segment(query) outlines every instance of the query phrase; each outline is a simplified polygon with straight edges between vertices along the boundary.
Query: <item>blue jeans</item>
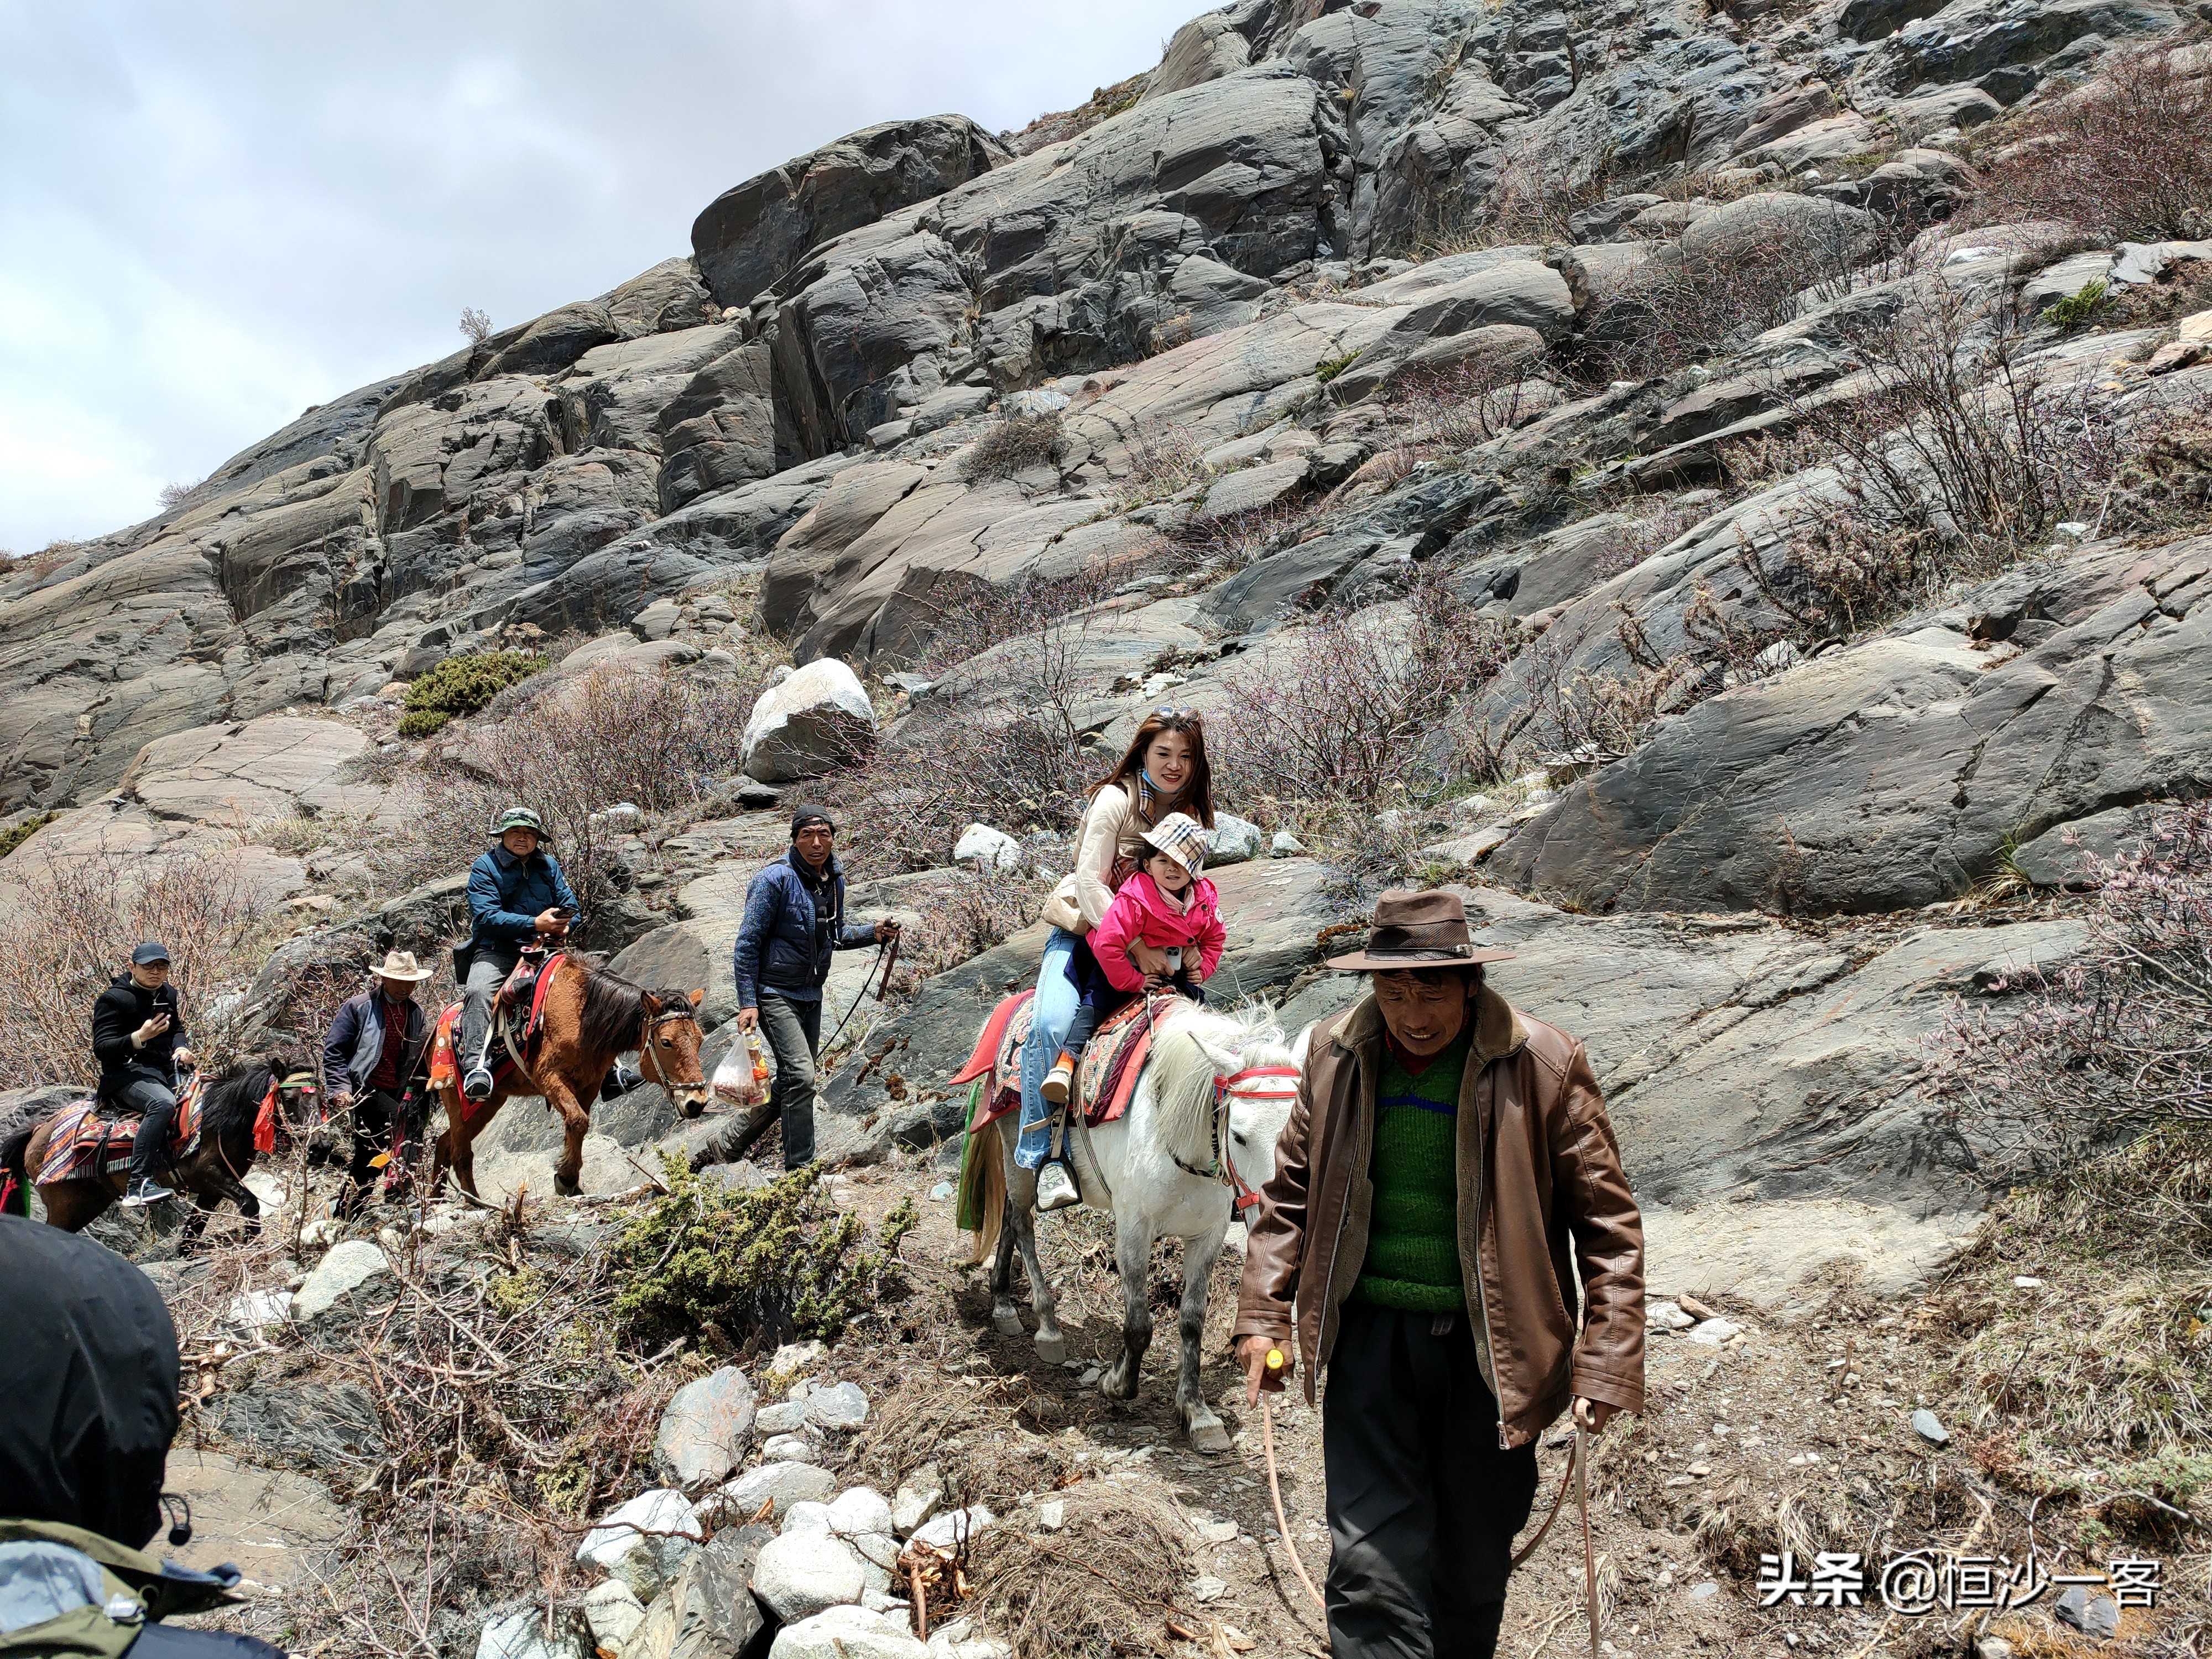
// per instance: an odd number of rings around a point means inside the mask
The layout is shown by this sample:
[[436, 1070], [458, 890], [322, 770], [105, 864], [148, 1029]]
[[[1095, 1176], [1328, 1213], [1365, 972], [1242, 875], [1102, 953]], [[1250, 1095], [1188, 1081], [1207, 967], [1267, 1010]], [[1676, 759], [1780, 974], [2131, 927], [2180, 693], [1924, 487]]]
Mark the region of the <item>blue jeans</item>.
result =
[[169, 1162], [168, 1141], [179, 1101], [173, 1083], [144, 1066], [128, 1066], [122, 1080], [107, 1090], [107, 1096], [124, 1111], [139, 1114], [141, 1121], [129, 1162], [131, 1179], [155, 1178]]
[[1032, 1170], [1041, 1167], [1049, 1153], [1051, 1109], [1042, 1096], [1042, 1085], [1063, 1045], [1076, 1013], [1079, 997], [1069, 968], [1078, 942], [1075, 936], [1056, 927], [1048, 937], [1037, 981], [1031, 1022], [1021, 1055], [1022, 1106], [1016, 1158], [1017, 1166]]

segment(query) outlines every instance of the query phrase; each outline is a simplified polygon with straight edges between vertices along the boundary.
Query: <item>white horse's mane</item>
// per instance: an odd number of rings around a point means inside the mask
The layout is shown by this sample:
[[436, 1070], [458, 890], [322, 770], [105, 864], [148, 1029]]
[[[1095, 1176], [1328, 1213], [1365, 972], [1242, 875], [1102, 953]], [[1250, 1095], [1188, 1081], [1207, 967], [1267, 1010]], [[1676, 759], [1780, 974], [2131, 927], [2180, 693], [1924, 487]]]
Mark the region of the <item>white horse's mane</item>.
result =
[[1212, 1052], [1236, 1057], [1243, 1067], [1295, 1064], [1297, 1057], [1279, 1025], [1273, 1004], [1261, 999], [1225, 1012], [1186, 1004], [1163, 1015], [1146, 1066], [1161, 1145], [1188, 1165], [1203, 1170], [1212, 1161], [1218, 1071]]

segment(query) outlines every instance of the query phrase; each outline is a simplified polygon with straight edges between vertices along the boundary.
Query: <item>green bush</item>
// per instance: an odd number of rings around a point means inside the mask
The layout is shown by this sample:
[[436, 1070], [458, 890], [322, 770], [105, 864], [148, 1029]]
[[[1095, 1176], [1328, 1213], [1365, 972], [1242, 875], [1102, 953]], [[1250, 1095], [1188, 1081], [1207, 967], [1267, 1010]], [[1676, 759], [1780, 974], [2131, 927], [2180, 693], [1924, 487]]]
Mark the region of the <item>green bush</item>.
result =
[[455, 717], [472, 714], [481, 710], [500, 692], [547, 667], [547, 659], [530, 653], [507, 651], [457, 656], [447, 659], [410, 684], [404, 700], [404, 713], [398, 726], [400, 736], [412, 738], [431, 735]]
[[1317, 361], [1313, 370], [1317, 381], [1324, 385], [1334, 380], [1359, 356], [1360, 351], [1355, 350], [1336, 357]]
[[2103, 307], [2106, 297], [2107, 285], [2103, 279], [2089, 281], [2075, 293], [2045, 308], [2039, 318], [2040, 321], [2068, 332], [2088, 324]]
[[625, 1339], [648, 1346], [702, 1334], [720, 1346], [732, 1349], [756, 1330], [780, 1341], [796, 1336], [835, 1341], [849, 1322], [906, 1289], [897, 1243], [919, 1223], [912, 1200], [902, 1200], [883, 1219], [874, 1248], [866, 1248], [860, 1219], [836, 1211], [811, 1168], [747, 1191], [734, 1191], [700, 1179], [678, 1158], [662, 1155], [669, 1190], [630, 1224], [617, 1248], [617, 1266], [633, 1276], [614, 1306]]
[[0, 859], [4, 859], [14, 852], [33, 834], [55, 820], [60, 815], [53, 811], [29, 817], [0, 833]]

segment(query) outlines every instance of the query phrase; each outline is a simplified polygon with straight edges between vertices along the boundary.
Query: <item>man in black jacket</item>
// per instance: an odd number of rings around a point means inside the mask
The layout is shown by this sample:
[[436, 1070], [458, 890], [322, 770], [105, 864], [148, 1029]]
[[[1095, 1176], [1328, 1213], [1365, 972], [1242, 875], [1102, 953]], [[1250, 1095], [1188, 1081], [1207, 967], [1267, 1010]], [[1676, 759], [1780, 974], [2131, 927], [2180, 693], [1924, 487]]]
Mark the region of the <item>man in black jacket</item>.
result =
[[413, 953], [394, 950], [372, 972], [372, 986], [342, 1004], [325, 1038], [323, 1075], [332, 1111], [351, 1109], [351, 1152], [346, 1187], [337, 1205], [339, 1216], [349, 1218], [364, 1204], [374, 1185], [374, 1161], [382, 1151], [411, 1164], [426, 1115], [427, 1050], [430, 1024], [416, 997], [416, 988], [434, 971], [419, 966]]
[[101, 1066], [100, 1096], [120, 1110], [142, 1118], [131, 1157], [129, 1188], [123, 1202], [130, 1208], [169, 1200], [174, 1193], [155, 1179], [167, 1166], [168, 1140], [177, 1106], [178, 1066], [191, 1063], [173, 988], [168, 984], [169, 955], [163, 945], [149, 941], [136, 948], [129, 968], [96, 1000], [92, 1018], [94, 1051]]

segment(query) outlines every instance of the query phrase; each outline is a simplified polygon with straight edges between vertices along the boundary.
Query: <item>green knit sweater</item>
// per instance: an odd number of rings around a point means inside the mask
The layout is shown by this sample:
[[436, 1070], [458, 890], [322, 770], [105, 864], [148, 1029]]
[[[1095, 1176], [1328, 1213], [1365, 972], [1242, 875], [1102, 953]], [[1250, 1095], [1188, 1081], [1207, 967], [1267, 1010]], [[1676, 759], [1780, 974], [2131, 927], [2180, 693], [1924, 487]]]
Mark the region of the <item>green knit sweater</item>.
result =
[[1466, 1304], [1459, 1252], [1455, 1148], [1457, 1101], [1471, 1038], [1465, 1030], [1455, 1043], [1413, 1074], [1407, 1073], [1386, 1039], [1377, 1096], [1377, 1115], [1369, 1172], [1374, 1188], [1367, 1254], [1353, 1293], [1367, 1302], [1395, 1309], [1435, 1313], [1464, 1310]]

